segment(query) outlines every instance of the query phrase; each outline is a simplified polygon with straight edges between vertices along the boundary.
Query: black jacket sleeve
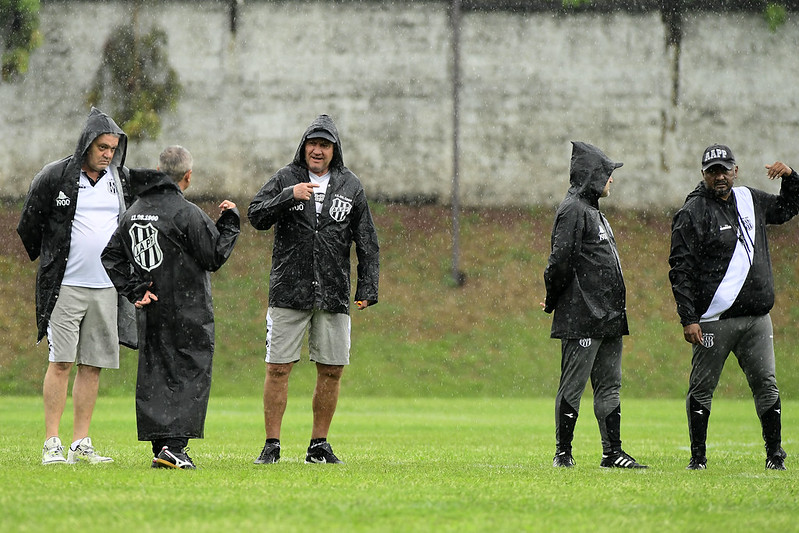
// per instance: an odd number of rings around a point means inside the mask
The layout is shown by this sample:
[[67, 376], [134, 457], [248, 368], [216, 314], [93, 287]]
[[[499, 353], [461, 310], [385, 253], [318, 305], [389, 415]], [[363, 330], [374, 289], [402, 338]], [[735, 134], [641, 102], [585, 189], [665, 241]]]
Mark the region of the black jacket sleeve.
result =
[[575, 259], [580, 249], [581, 236], [583, 232], [582, 219], [578, 210], [566, 208], [558, 211], [553, 227], [551, 238], [551, 252], [544, 273], [544, 279], [546, 291], [546, 295], [544, 311], [548, 313], [553, 312], [560, 297], [572, 282], [574, 278]]
[[281, 175], [286, 170], [281, 170], [270, 179], [258, 192], [249, 205], [247, 215], [252, 226], [259, 230], [267, 230], [273, 226], [284, 212], [299, 203], [294, 197], [293, 185], [284, 186]]
[[696, 274], [700, 269], [697, 263], [700, 256], [699, 246], [702, 241], [701, 230], [702, 226], [690, 209], [683, 208], [673, 217], [669, 262], [670, 268], [669, 277], [682, 326], [698, 323], [700, 318], [695, 310], [695, 292]]
[[200, 209], [196, 207], [190, 211], [190, 219], [187, 225], [188, 250], [198, 264], [204, 269], [211, 272], [217, 271], [227, 260], [231, 254], [240, 232], [240, 223], [239, 212], [237, 208], [225, 210], [220, 216], [216, 224]]
[[49, 216], [51, 195], [47, 185], [45, 168], [34, 177], [25, 200], [17, 230], [28, 255], [31, 261], [36, 260], [40, 255], [45, 223]]
[[791, 174], [782, 178], [779, 195], [770, 195], [771, 201], [767, 203], [766, 212], [766, 224], [781, 224], [788, 221], [799, 213], [799, 174], [794, 170]]
[[355, 217], [353, 234], [358, 262], [357, 269], [357, 284], [355, 296], [355, 300], [365, 300], [373, 304], [378, 303], [379, 265], [379, 247], [377, 234], [364, 192], [360, 190], [356, 203], [357, 212]]

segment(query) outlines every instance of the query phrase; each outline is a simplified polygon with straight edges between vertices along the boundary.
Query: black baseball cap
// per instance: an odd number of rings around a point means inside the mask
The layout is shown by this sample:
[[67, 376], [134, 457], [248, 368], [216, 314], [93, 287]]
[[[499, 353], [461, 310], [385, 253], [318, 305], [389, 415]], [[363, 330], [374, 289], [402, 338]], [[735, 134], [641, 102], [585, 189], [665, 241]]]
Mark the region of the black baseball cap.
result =
[[309, 133], [306, 139], [322, 138], [336, 144], [336, 140], [332, 134], [323, 129], [319, 129]]
[[730, 171], [735, 165], [735, 158], [731, 149], [725, 145], [715, 144], [706, 148], [703, 153], [702, 160], [702, 171], [706, 170], [712, 166], [717, 165], [721, 165]]

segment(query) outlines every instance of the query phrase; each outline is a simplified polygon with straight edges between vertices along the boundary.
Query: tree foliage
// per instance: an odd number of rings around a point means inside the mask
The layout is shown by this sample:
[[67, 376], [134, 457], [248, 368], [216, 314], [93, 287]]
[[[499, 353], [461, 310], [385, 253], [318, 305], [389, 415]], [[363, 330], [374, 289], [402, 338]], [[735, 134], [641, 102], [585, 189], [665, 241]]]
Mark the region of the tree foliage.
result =
[[769, 3], [764, 12], [764, 17], [771, 31], [776, 32], [787, 20], [787, 11], [784, 5], [777, 3]]
[[181, 88], [177, 73], [169, 64], [167, 54], [167, 34], [162, 28], [154, 27], [146, 34], [138, 35], [134, 22], [114, 28], [104, 46], [101, 62], [92, 87], [87, 98], [88, 103], [108, 110], [131, 139], [157, 138], [161, 125], [160, 112], [175, 109], [181, 92]]
[[4, 51], [0, 59], [3, 81], [9, 81], [18, 75], [27, 73], [30, 53], [41, 44], [42, 38], [39, 28], [39, 0], [0, 0], [0, 32], [2, 39]]

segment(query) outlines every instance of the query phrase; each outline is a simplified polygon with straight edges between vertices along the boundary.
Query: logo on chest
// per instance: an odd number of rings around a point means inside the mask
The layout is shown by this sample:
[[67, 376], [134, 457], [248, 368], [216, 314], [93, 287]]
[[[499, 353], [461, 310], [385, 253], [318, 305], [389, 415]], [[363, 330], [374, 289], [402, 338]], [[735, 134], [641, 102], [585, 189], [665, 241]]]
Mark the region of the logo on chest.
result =
[[352, 200], [341, 196], [336, 196], [331, 203], [331, 207], [329, 212], [331, 217], [337, 222], [343, 222], [352, 209]]
[[140, 267], [147, 271], [151, 271], [161, 265], [163, 260], [163, 252], [159, 245], [158, 238], [159, 231], [150, 223], [145, 225], [137, 224], [133, 224], [129, 231], [132, 242], [131, 248], [134, 260]]
[[603, 225], [600, 225], [598, 229], [598, 237], [600, 242], [608, 239], [606, 230], [605, 229]]
[[70, 198], [66, 196], [66, 195], [63, 191], [59, 191], [59, 193], [55, 201], [57, 207], [64, 207], [69, 206], [71, 202]]

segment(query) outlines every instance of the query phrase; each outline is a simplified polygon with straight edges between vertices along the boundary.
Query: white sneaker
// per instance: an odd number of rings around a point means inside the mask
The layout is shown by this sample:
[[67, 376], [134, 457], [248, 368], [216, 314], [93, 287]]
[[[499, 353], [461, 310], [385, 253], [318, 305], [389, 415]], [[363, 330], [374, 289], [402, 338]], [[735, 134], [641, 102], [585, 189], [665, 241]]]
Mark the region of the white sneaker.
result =
[[75, 464], [82, 460], [89, 462], [91, 464], [106, 463], [113, 462], [113, 459], [109, 457], [105, 457], [97, 454], [92, 444], [90, 437], [85, 437], [79, 441], [77, 446], [74, 450], [70, 447], [66, 462], [70, 464]]
[[44, 443], [42, 454], [42, 465], [61, 463], [66, 463], [67, 459], [64, 457], [62, 444], [58, 436], [54, 436], [47, 439]]

